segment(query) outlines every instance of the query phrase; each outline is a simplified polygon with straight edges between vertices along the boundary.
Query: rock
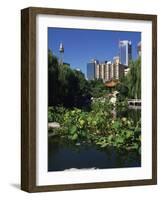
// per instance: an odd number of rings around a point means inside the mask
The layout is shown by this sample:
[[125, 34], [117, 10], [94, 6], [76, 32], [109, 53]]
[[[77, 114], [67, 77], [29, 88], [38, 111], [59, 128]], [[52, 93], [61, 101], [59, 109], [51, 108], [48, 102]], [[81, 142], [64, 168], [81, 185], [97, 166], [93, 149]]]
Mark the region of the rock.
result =
[[49, 128], [60, 128], [60, 124], [56, 122], [49, 122], [48, 125]]

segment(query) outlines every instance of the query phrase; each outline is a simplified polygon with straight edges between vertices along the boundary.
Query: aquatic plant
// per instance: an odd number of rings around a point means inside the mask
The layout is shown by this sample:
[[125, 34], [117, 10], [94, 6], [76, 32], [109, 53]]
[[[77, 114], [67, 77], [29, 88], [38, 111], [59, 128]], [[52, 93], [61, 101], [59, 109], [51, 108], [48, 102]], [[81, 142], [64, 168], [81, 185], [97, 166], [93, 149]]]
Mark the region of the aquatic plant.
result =
[[62, 107], [50, 108], [48, 113], [49, 121], [53, 120], [60, 124], [60, 128], [56, 130], [60, 138], [66, 138], [70, 141], [76, 142], [80, 142], [85, 141], [89, 143], [93, 143], [92, 142], [102, 148], [105, 148], [111, 146], [121, 149], [132, 150], [136, 150], [140, 153], [141, 143], [141, 124], [140, 119], [136, 124], [133, 119], [124, 117], [118, 117], [114, 115], [114, 109], [115, 109], [108, 99], [99, 100], [92, 101], [91, 109], [89, 112], [76, 108], [70, 109], [66, 109]]

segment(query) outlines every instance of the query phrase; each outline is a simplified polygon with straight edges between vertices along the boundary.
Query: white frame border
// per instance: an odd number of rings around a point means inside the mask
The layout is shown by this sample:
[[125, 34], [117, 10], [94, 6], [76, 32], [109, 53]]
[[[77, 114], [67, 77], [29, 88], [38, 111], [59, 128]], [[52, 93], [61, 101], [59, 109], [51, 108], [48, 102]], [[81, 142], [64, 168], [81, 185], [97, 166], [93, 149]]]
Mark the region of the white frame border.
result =
[[[36, 186], [47, 185], [67, 184], [82, 183], [105, 182], [116, 181], [135, 180], [152, 179], [152, 106], [152, 22], [143, 20], [133, 20], [101, 18], [64, 16], [52, 15], [45, 15], [41, 14], [36, 16], [36, 72], [37, 70], [36, 79]], [[76, 28], [91, 29], [112, 30], [123, 31], [132, 31], [141, 32], [142, 36], [142, 61], [141, 59], [142, 72], [141, 76], [142, 80], [142, 149], [141, 154], [142, 158], [141, 160], [142, 166], [139, 168], [106, 169], [94, 170], [65, 171], [57, 172], [48, 172], [47, 169], [48, 150], [47, 146], [48, 142], [47, 125], [47, 107], [48, 103], [47, 90], [47, 57], [48, 47], [47, 28], [50, 27]]]

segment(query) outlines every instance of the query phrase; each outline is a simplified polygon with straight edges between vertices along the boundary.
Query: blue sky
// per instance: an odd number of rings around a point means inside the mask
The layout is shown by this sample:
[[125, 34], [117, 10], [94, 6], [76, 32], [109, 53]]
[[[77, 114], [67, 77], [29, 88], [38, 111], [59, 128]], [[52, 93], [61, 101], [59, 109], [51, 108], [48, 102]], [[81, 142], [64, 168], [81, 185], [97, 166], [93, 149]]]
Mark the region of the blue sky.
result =
[[87, 64], [90, 60], [94, 58], [100, 60], [98, 61], [103, 61], [107, 60], [108, 61], [112, 61], [113, 57], [118, 55], [119, 52], [118, 45], [119, 40], [131, 40], [132, 44], [132, 58], [135, 60], [137, 57], [137, 51], [136, 47], [138, 42], [141, 41], [141, 33], [139, 32], [131, 32], [100, 30], [75, 29], [63, 28], [55, 28], [51, 27], [53, 28], [48, 28], [48, 48], [52, 50], [55, 55], [59, 57], [59, 46], [60, 42], [63, 42], [64, 46], [64, 62], [70, 63], [71, 68], [79, 68], [86, 76], [86, 68]]

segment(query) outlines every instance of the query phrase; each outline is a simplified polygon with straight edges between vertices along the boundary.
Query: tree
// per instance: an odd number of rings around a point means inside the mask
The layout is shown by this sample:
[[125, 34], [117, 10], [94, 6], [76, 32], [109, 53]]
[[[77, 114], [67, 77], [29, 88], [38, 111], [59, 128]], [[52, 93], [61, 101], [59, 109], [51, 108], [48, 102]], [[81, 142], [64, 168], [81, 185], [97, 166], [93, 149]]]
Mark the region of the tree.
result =
[[[57, 87], [59, 84], [58, 75], [59, 77], [59, 66], [57, 57], [53, 55], [52, 51], [50, 49], [48, 52], [48, 102], [49, 106], [54, 105], [56, 105], [58, 103], [59, 99], [59, 94], [58, 87]], [[58, 98], [55, 98], [56, 97]]]
[[89, 87], [92, 98], [93, 97], [97, 98], [105, 95], [105, 93], [106, 95], [108, 91], [105, 85], [102, 80], [103, 79], [97, 79], [89, 81]]
[[55, 106], [62, 105], [66, 107], [77, 107], [79, 108], [87, 106], [90, 100], [90, 95], [88, 86], [88, 82], [85, 78], [83, 73], [80, 71], [76, 70], [72, 70], [68, 65], [62, 64], [61, 65], [58, 63], [58, 59], [52, 54], [51, 50], [49, 50], [48, 55], [48, 86], [49, 102], [49, 106]]
[[130, 69], [128, 73], [124, 78], [122, 81], [122, 83], [128, 87], [128, 98], [132, 98], [139, 99], [141, 98], [141, 57], [140, 57], [135, 61], [131, 61], [130, 65], [129, 66]]
[[116, 87], [116, 90], [120, 93], [118, 95], [118, 99], [122, 101], [123, 100], [128, 96], [129, 90], [128, 86], [123, 83], [120, 82]]

